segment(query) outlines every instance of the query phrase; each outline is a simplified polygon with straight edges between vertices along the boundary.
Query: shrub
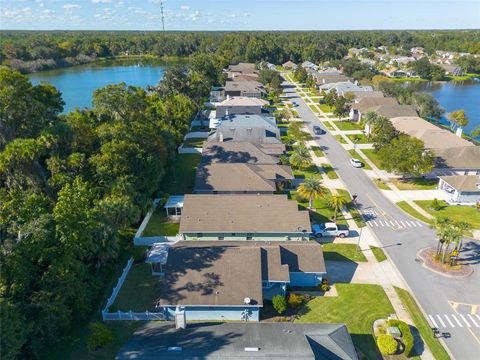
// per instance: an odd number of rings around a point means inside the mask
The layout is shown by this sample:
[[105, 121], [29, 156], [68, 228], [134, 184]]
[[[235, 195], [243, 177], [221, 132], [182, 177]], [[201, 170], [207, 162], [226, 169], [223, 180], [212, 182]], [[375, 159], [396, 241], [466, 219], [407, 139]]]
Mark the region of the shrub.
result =
[[328, 279], [322, 279], [322, 283], [320, 285], [320, 290], [324, 292], [326, 292], [330, 290], [330, 288], [329, 284]]
[[402, 321], [398, 320], [390, 320], [389, 319], [388, 324], [389, 327], [393, 326], [398, 327], [402, 335], [402, 341], [404, 345], [404, 353], [408, 358], [411, 354], [414, 346], [414, 338], [412, 332], [411, 334], [410, 326], [406, 323]]
[[397, 350], [398, 344], [396, 340], [390, 335], [384, 334], [382, 334], [378, 336], [377, 341], [377, 345], [382, 355], [390, 355], [394, 354]]
[[102, 323], [96, 322], [89, 325], [90, 330], [90, 334], [87, 340], [87, 347], [90, 351], [94, 351], [102, 348], [109, 344], [113, 341], [113, 336], [110, 330], [107, 326]]
[[288, 307], [293, 308], [297, 308], [304, 302], [305, 298], [303, 295], [292, 293], [290, 293], [288, 297]]
[[281, 314], [286, 311], [287, 307], [287, 303], [284, 296], [280, 295], [275, 295], [272, 300], [272, 302], [274, 309], [278, 312], [276, 313]]
[[431, 205], [430, 205], [433, 210], [438, 211], [442, 209], [443, 207], [442, 203], [436, 198], [434, 198], [431, 203]]

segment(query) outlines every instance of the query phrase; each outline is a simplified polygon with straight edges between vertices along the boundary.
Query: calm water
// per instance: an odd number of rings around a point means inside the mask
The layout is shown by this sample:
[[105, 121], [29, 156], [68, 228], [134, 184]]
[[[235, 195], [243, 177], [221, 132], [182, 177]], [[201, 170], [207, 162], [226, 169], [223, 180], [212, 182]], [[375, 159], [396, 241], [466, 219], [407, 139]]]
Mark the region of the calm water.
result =
[[165, 68], [174, 64], [157, 61], [147, 60], [112, 60], [77, 66], [35, 73], [29, 75], [32, 83], [37, 84], [43, 82], [48, 82], [55, 86], [62, 94], [65, 105], [64, 113], [66, 113], [72, 110], [76, 107], [80, 108], [91, 107], [92, 94], [94, 90], [105, 86], [109, 84], [114, 84], [124, 82], [128, 85], [145, 87], [148, 85], [156, 85], [162, 77]]
[[[427, 82], [419, 83], [419, 82], [412, 84], [421, 91], [430, 93], [436, 98], [447, 113], [460, 109], [464, 109], [469, 119], [469, 125], [465, 127], [465, 131], [468, 133], [476, 127], [480, 125], [480, 80], [476, 79], [460, 82], [426, 83]], [[449, 124], [444, 117], [443, 122]]]

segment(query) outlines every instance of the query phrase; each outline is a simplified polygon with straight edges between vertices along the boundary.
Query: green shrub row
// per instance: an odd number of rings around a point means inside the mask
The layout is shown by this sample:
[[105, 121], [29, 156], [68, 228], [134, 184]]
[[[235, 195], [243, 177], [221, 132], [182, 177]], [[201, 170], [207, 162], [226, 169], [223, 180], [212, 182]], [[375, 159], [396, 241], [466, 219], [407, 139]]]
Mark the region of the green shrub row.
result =
[[405, 356], [410, 357], [413, 350], [414, 344], [414, 338], [412, 333], [408, 324], [402, 321], [398, 320], [393, 320], [393, 319], [388, 321], [388, 326], [391, 327], [398, 327], [402, 335], [402, 341], [405, 347], [404, 352]]

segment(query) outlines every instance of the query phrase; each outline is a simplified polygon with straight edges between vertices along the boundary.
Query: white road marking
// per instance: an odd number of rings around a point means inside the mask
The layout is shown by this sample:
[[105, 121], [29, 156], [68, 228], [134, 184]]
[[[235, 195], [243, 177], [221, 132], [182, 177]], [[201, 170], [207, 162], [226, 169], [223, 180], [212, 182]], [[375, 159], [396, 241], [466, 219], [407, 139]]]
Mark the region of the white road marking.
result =
[[417, 221], [416, 222], [420, 228], [421, 227], [422, 227], [423, 224], [421, 222]]
[[463, 324], [458, 320], [454, 314], [451, 315], [457, 324], [461, 327], [463, 327]]
[[405, 223], [406, 223], [408, 227], [412, 227], [411, 223], [409, 221], [405, 221]]
[[444, 315], [446, 319], [449, 323], [452, 328], [456, 327], [455, 326], [451, 320], [449, 318], [447, 314], [444, 314]]
[[384, 226], [382, 221], [380, 220], [379, 219], [380, 226]]
[[399, 222], [403, 225], [402, 226], [406, 227], [405, 226], [404, 222], [400, 220]]
[[434, 319], [432, 315], [428, 315], [430, 319], [433, 326], [433, 327], [438, 328], [438, 326]]
[[389, 221], [392, 227], [393, 226], [394, 228], [395, 224], [392, 222], [394, 221]]
[[416, 223], [414, 221], [410, 221], [410, 222], [412, 225], [412, 227], [417, 227]]
[[396, 220], [394, 220], [397, 225], [397, 226], [401, 226], [400, 223]]
[[367, 221], [367, 223], [366, 221], [367, 225], [372, 226], [372, 225], [371, 221]]
[[443, 320], [440, 316], [441, 315], [436, 314], [438, 315], [436, 315], [439, 321], [442, 325], [445, 329], [446, 327], [446, 325]]
[[480, 316], [477, 314], [475, 314], [475, 317], [479, 320], [480, 320]]
[[480, 327], [479, 326], [472, 315], [473, 314], [468, 314], [468, 316], [472, 322], [476, 327]]
[[463, 321], [464, 321], [467, 326], [468, 327], [470, 328], [471, 327], [470, 323], [466, 320], [463, 314], [459, 314], [459, 315]]

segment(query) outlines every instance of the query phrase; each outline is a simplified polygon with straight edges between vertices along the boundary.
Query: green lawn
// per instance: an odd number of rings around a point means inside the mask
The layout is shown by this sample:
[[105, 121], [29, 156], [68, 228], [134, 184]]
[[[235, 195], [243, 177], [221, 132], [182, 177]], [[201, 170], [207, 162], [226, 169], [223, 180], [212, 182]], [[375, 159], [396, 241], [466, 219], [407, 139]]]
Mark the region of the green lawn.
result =
[[439, 341], [439, 340], [433, 337], [431, 328], [415, 301], [408, 291], [397, 287], [394, 287], [403, 304], [410, 315], [423, 340], [427, 344], [433, 355], [435, 359], [440, 360], [446, 360], [450, 359], [448, 354]]
[[391, 190], [391, 189], [383, 180], [379, 179], [373, 179], [373, 181], [377, 186], [378, 187], [383, 190]]
[[188, 138], [190, 139], [186, 139], [183, 144], [183, 147], [188, 148], [201, 148], [206, 139], [204, 138]]
[[457, 205], [450, 206], [444, 202], [440, 201], [444, 207], [440, 210], [436, 211], [431, 208], [431, 202], [433, 201], [427, 200], [421, 201], [415, 201], [416, 204], [429, 213], [435, 217], [439, 216], [447, 218], [454, 221], [465, 221], [471, 224], [473, 229], [480, 229], [480, 212], [473, 207], [467, 206], [455, 206]]
[[426, 217], [421, 214], [416, 210], [410, 206], [407, 202], [403, 201], [401, 201], [396, 203], [397, 206], [410, 215], [424, 222], [429, 223], [431, 222], [431, 220], [426, 218]]
[[347, 202], [346, 206], [353, 219], [358, 227], [364, 227], [365, 225], [364, 221], [362, 216], [358, 210], [354, 205], [352, 202], [352, 199], [349, 192], [347, 190], [341, 189], [337, 189], [337, 192], [343, 197], [347, 200]]
[[302, 178], [318, 176], [319, 174], [319, 170], [317, 166], [313, 164], [304, 170], [297, 169], [293, 169], [293, 175], [297, 178]]
[[343, 144], [347, 144], [347, 142], [343, 137], [342, 135], [335, 135], [334, 137], [336, 138], [339, 143]]
[[374, 246], [370, 245], [370, 248], [377, 261], [380, 262], [387, 260], [387, 258], [384, 252], [381, 248]]
[[311, 148], [316, 156], [319, 157], [323, 157], [324, 155], [324, 154], [320, 147], [316, 146], [312, 146]]
[[362, 153], [368, 157], [379, 169], [382, 169], [381, 163], [379, 159], [377, 154], [374, 149], [361, 149]]
[[[310, 211], [310, 218], [312, 222], [318, 224], [328, 222], [330, 222], [335, 212], [329, 207], [329, 202], [331, 195], [329, 190], [326, 195], [322, 198], [314, 199], [313, 203], [313, 207], [315, 211]], [[304, 210], [308, 209], [309, 203], [308, 199], [305, 199], [297, 195], [296, 191], [290, 191], [289, 196], [292, 200], [296, 200], [299, 206], [299, 210]], [[340, 212], [337, 216], [337, 221], [339, 224], [346, 225], [347, 223], [343, 216]]]
[[346, 324], [355, 346], [363, 355], [366, 359], [378, 359], [377, 350], [372, 330], [373, 321], [380, 318], [385, 318], [390, 314], [395, 312], [384, 291], [381, 286], [377, 285], [351, 284], [336, 284], [336, 288], [338, 292], [339, 297], [317, 297], [307, 303], [303, 310], [304, 314], [295, 321], [309, 323], [344, 323]]
[[335, 107], [331, 107], [325, 104], [319, 104], [320, 109], [325, 113], [329, 113], [333, 112], [334, 108]]
[[321, 166], [323, 170], [328, 177], [328, 178], [333, 179], [338, 179], [338, 175], [337, 174], [333, 168], [330, 164], [321, 164]]
[[142, 236], [148, 237], [151, 236], [161, 236], [159, 235], [168, 236], [176, 236], [179, 232], [179, 222], [168, 222], [168, 221], [165, 215], [165, 210], [162, 205], [158, 205], [149, 221], [142, 234]]
[[343, 131], [354, 130], [363, 130], [361, 126], [357, 123], [356, 122], [348, 121], [344, 120], [346, 121], [334, 121], [335, 125], [341, 130]]
[[195, 172], [201, 158], [201, 154], [181, 154], [176, 156], [174, 164], [166, 173], [159, 188], [164, 193], [175, 195], [179, 195], [192, 192], [194, 184]]
[[335, 130], [333, 126], [330, 121], [323, 121], [323, 125], [328, 129], [331, 130]]
[[436, 189], [438, 184], [438, 178], [430, 179], [432, 178], [415, 178], [402, 180], [394, 178], [389, 180], [401, 190], [427, 190]]
[[347, 136], [353, 143], [360, 144], [364, 144], [371, 143], [371, 141], [366, 138], [368, 137], [364, 134], [354, 134], [352, 135], [347, 135]]
[[131, 268], [113, 305], [114, 305], [117, 310], [124, 311], [143, 312], [147, 310], [153, 312], [155, 311], [155, 302], [160, 298], [161, 286], [160, 277], [151, 274], [151, 266], [143, 261], [140, 263], [134, 263]]
[[308, 105], [309, 107], [313, 112], [318, 114], [319, 112], [318, 108], [314, 105], [310, 104]]
[[348, 151], [352, 157], [353, 158], [355, 158], [359, 160], [364, 164], [363, 169], [368, 170], [372, 170], [372, 168], [360, 155], [355, 149], [350, 149]]
[[325, 260], [345, 261], [362, 262], [367, 262], [366, 257], [360, 249], [357, 251], [357, 244], [344, 244], [330, 243], [322, 244], [324, 256]]

